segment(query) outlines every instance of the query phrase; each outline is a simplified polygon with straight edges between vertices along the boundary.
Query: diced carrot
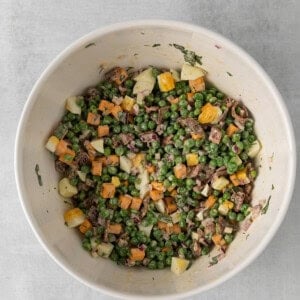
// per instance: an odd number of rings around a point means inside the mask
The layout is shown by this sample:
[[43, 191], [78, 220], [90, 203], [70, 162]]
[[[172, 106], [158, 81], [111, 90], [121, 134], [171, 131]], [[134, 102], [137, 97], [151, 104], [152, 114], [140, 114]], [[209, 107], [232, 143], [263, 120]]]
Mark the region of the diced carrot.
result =
[[167, 100], [172, 104], [178, 104], [179, 100], [179, 98], [171, 98]]
[[100, 125], [102, 126], [98, 126], [98, 137], [102, 137], [110, 135], [109, 134], [109, 126], [107, 125]]
[[173, 198], [171, 197], [166, 197], [164, 200], [166, 204], [166, 209], [168, 214], [170, 214], [176, 211], [177, 210], [177, 206]]
[[175, 188], [171, 191], [170, 195], [173, 197], [174, 197], [178, 194], [176, 189]]
[[106, 165], [118, 165], [119, 163], [119, 157], [116, 155], [109, 155], [106, 160]]
[[91, 173], [96, 176], [101, 176], [102, 172], [102, 162], [97, 160], [97, 161], [95, 160], [93, 161], [92, 162], [92, 166]]
[[61, 154], [59, 157], [59, 160], [69, 165], [71, 165], [75, 156], [75, 151], [72, 150], [67, 148], [66, 152]]
[[64, 140], [60, 140], [56, 148], [55, 153], [57, 156], [61, 156], [60, 155], [65, 153], [69, 150], [68, 145], [69, 147], [69, 143]]
[[243, 168], [237, 172], [231, 175], [230, 174], [230, 179], [234, 186], [244, 185], [249, 183], [250, 181], [250, 180], [247, 175], [247, 168]]
[[123, 209], [128, 209], [131, 204], [132, 200], [132, 197], [128, 195], [120, 195], [119, 198], [119, 206]]
[[157, 201], [163, 198], [163, 192], [156, 190], [151, 190], [150, 193], [150, 197], [153, 201]]
[[166, 229], [168, 225], [167, 224], [167, 223], [160, 221], [158, 221], [157, 225], [159, 229], [164, 230]]
[[194, 94], [193, 92], [189, 92], [191, 93], [187, 93], [187, 101], [189, 102], [193, 102], [193, 98]]
[[103, 114], [107, 115], [111, 113], [112, 109], [114, 108], [114, 104], [113, 103], [106, 100], [101, 100], [100, 104], [99, 105], [98, 109], [103, 112]]
[[153, 165], [148, 165], [147, 164], [146, 169], [148, 172], [150, 174], [155, 172], [155, 166]]
[[133, 261], [142, 261], [144, 259], [145, 255], [145, 251], [138, 248], [131, 248], [130, 251], [130, 259]]
[[113, 198], [115, 194], [115, 190], [116, 190], [114, 185], [111, 183], [103, 183], [102, 185], [101, 196], [106, 199], [109, 198]]
[[130, 208], [135, 210], [139, 210], [141, 206], [142, 202], [142, 199], [135, 197], [133, 197], [132, 200]]
[[80, 232], [84, 234], [89, 230], [92, 228], [92, 224], [91, 223], [87, 218], [79, 227]]
[[89, 112], [87, 118], [87, 123], [93, 125], [95, 125], [96, 126], [100, 124], [100, 115], [95, 113]]
[[191, 135], [192, 139], [196, 140], [200, 140], [201, 139], [204, 137], [204, 134], [196, 133], [191, 133]]
[[163, 247], [161, 251], [163, 252], [167, 252], [171, 250], [171, 248], [167, 247]]
[[119, 67], [115, 67], [111, 72], [111, 77], [109, 78], [117, 84], [117, 85], [121, 85], [128, 77], [128, 73], [127, 72], [124, 68]]
[[115, 223], [117, 224], [109, 224], [107, 230], [108, 233], [115, 234], [120, 234], [122, 232], [122, 228], [121, 224]]
[[189, 80], [189, 85], [191, 89], [192, 92], [199, 92], [205, 90], [205, 84], [204, 77], [200, 77], [194, 80]]
[[171, 232], [175, 234], [177, 234], [181, 233], [181, 229], [179, 225], [178, 224], [174, 224], [171, 228]]
[[212, 195], [210, 196], [209, 196], [205, 202], [205, 208], [210, 208], [215, 204], [216, 200], [216, 198]]
[[226, 130], [226, 134], [230, 137], [239, 130], [239, 128], [231, 123], [232, 124], [229, 124]]
[[225, 240], [223, 239], [221, 234], [215, 234], [212, 236], [212, 240], [216, 246], [221, 246], [225, 244]]
[[173, 168], [175, 176], [178, 179], [184, 179], [186, 177], [187, 173], [187, 167], [183, 164], [178, 164]]
[[159, 191], [163, 192], [165, 190], [164, 186], [162, 182], [154, 181], [152, 183], [151, 181], [152, 188]]
[[116, 119], [119, 119], [119, 113], [123, 111], [122, 110], [121, 106], [117, 105], [116, 105], [112, 108], [111, 113]]

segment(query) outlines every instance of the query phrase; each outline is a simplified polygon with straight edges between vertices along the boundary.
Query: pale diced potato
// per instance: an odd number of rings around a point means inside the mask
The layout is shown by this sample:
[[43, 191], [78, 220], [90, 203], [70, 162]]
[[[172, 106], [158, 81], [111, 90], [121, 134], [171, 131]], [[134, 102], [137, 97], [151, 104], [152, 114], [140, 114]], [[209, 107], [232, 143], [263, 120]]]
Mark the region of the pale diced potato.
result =
[[94, 149], [100, 153], [104, 153], [104, 140], [102, 139], [98, 139], [91, 141], [91, 145]]
[[80, 225], [85, 221], [86, 217], [82, 210], [78, 208], [74, 208], [65, 212], [64, 217], [65, 222], [67, 226], [71, 228], [76, 227]]
[[66, 109], [71, 112], [71, 113], [80, 115], [81, 113], [81, 107], [78, 105], [77, 100], [78, 102], [78, 97], [74, 96], [70, 96], [72, 97], [67, 98], [66, 103]]
[[178, 211], [174, 212], [174, 213], [170, 215], [172, 219], [172, 223], [175, 224], [179, 222], [180, 220], [180, 215], [181, 215], [179, 211]]
[[199, 234], [196, 232], [192, 232], [192, 236], [191, 234], [193, 240], [198, 240], [199, 238]]
[[261, 149], [261, 145], [259, 141], [257, 140], [255, 140], [250, 147], [247, 153], [250, 158], [254, 158], [259, 153]]
[[96, 250], [96, 249], [99, 244], [99, 239], [96, 237], [92, 237], [90, 240], [92, 250]]
[[77, 194], [78, 193], [78, 189], [74, 186], [70, 184], [70, 182], [68, 178], [64, 178], [59, 181], [58, 189], [59, 187], [59, 193], [62, 197], [69, 198]]
[[87, 174], [81, 171], [77, 171], [78, 176], [81, 181], [85, 182], [86, 180], [86, 178]]
[[139, 224], [138, 227], [141, 232], [143, 232], [146, 236], [150, 237], [153, 226], [154, 225], [144, 226], [141, 224]]
[[154, 203], [156, 208], [160, 213], [164, 214], [166, 209], [165, 204], [165, 202], [161, 199], [157, 201], [154, 202], [156, 203]]
[[56, 151], [57, 146], [59, 142], [59, 140], [56, 136], [53, 136], [49, 137], [49, 138], [45, 146], [47, 150], [48, 150], [53, 153]]
[[229, 180], [228, 180], [223, 176], [221, 176], [212, 181], [212, 187], [213, 189], [221, 191], [222, 190], [230, 183]]
[[201, 195], [205, 196], [203, 197], [208, 197], [209, 190], [209, 186], [210, 185], [206, 184], [201, 192]]
[[136, 187], [140, 192], [140, 198], [142, 199], [146, 196], [150, 189], [149, 184], [149, 175], [147, 171], [143, 166], [139, 166], [140, 175], [139, 173], [138, 178], [138, 179], [135, 185]]
[[204, 211], [199, 211], [196, 216], [196, 218], [200, 221], [202, 221], [204, 219], [203, 212]]
[[139, 74], [133, 79], [136, 81], [138, 81], [151, 82], [151, 83], [155, 82], [155, 79], [152, 72], [153, 69], [151, 68], [149, 68], [145, 70]]
[[97, 247], [97, 251], [99, 256], [106, 258], [108, 258], [110, 255], [114, 247], [113, 244], [109, 243], [100, 243]]
[[177, 275], [179, 275], [183, 273], [188, 267], [190, 263], [188, 260], [181, 258], [176, 257], [172, 257], [171, 267], [171, 271]]
[[138, 96], [137, 102], [140, 102], [144, 97], [149, 95], [152, 91], [154, 87], [155, 83], [155, 79], [152, 73], [152, 68], [148, 68], [142, 72], [137, 76], [133, 79], [137, 82], [136, 83], [133, 88], [133, 94]]
[[126, 172], [126, 173], [130, 173], [132, 168], [132, 163], [130, 159], [125, 156], [120, 156], [120, 169]]
[[225, 227], [224, 229], [224, 233], [229, 234], [231, 234], [233, 232], [233, 228], [231, 227]]
[[175, 81], [176, 82], [180, 81], [180, 75], [178, 71], [174, 69], [170, 69], [170, 71]]
[[184, 64], [182, 67], [181, 74], [181, 80], [194, 80], [200, 77], [202, 77], [206, 75], [206, 71], [199, 67], [192, 66], [188, 64]]

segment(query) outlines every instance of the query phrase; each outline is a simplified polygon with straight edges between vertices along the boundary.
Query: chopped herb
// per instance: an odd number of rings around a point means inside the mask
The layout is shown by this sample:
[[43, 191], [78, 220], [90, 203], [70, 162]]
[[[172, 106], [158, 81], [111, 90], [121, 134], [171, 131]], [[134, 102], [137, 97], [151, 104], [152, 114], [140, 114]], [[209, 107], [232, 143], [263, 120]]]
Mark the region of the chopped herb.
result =
[[64, 137], [68, 132], [68, 128], [66, 124], [60, 123], [56, 129], [55, 129], [53, 134], [59, 139], [63, 139]]
[[250, 235], [251, 234], [247, 234], [246, 237], [246, 241]]
[[40, 165], [36, 164], [35, 169], [35, 173], [36, 173], [39, 185], [40, 186], [44, 185], [43, 184], [42, 182], [42, 178], [40, 174], [39, 173], [39, 166]]
[[89, 48], [91, 46], [96, 46], [96, 44], [94, 43], [89, 43], [89, 44], [85, 46], [85, 48]]
[[273, 189], [275, 188], [273, 184], [272, 183], [271, 190], [275, 190]]
[[65, 154], [64, 156], [64, 160], [69, 161], [67, 162], [71, 162], [73, 160], [73, 156], [69, 154]]
[[221, 46], [220, 46], [216, 44], [215, 46], [217, 49], [221, 49]]
[[180, 51], [184, 54], [184, 60], [193, 66], [197, 63], [201, 65], [202, 65], [202, 56], [197, 55], [194, 51], [189, 50], [185, 49], [182, 45], [174, 44], [173, 43], [174, 48], [178, 49]]
[[229, 72], [227, 70], [227, 74], [230, 76], [234, 76]]
[[268, 210], [271, 197], [270, 195], [265, 206], [262, 208], [261, 213], [262, 214], [266, 214]]
[[218, 263], [218, 256], [215, 256], [211, 258], [213, 259], [210, 261], [210, 266], [214, 265]]
[[156, 43], [158, 44], [153, 44], [152, 47], [157, 47], [162, 45], [160, 44]]
[[137, 56], [138, 54], [139, 53], [134, 53], [134, 56]]
[[269, 166], [269, 170], [272, 170], [272, 168], [273, 167]]
[[146, 34], [144, 32], [140, 32], [141, 36], [142, 35]]

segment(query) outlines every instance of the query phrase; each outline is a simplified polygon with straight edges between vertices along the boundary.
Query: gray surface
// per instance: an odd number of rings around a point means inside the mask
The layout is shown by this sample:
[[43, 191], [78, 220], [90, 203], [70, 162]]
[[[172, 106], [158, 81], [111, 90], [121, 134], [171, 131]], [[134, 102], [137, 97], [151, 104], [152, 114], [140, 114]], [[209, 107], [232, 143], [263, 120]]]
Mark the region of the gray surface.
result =
[[[300, 23], [297, 19], [299, 12], [299, 1], [237, 1], [171, 1], [101, 1], [97, 0], [81, 1], [32, 1], [0, 0], [0, 74], [1, 106], [0, 113], [1, 167], [0, 178], [1, 190], [0, 213], [0, 299], [112, 299], [87, 288], [64, 272], [59, 266], [55, 264], [41, 247], [31, 231], [20, 206], [15, 185], [13, 170], [13, 146], [18, 120], [27, 96], [37, 78], [54, 57], [70, 43], [90, 31], [104, 25], [131, 19], [156, 18], [180, 20], [198, 24], [214, 30], [229, 38], [249, 52], [268, 72], [282, 93], [292, 117], [299, 149], [300, 134], [299, 75], [299, 31]], [[287, 216], [276, 236], [261, 256], [249, 267], [237, 276], [220, 286], [201, 295], [201, 299], [296, 299], [300, 292], [300, 241], [299, 227], [300, 205], [299, 200], [300, 188], [298, 183]]]

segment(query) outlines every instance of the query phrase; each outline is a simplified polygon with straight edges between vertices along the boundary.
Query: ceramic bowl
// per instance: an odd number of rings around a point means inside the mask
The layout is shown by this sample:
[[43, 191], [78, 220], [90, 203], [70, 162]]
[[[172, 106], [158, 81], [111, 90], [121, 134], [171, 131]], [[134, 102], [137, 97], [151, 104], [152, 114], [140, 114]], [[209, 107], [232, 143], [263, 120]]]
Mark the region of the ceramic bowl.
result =
[[[271, 240], [285, 216], [292, 194], [295, 177], [296, 161], [294, 135], [287, 109], [275, 85], [255, 60], [227, 39], [206, 29], [188, 24], [170, 21], [150, 20], [152, 21], [135, 21], [109, 26], [95, 31], [78, 40], [61, 53], [45, 70], [35, 85], [25, 105], [18, 129], [15, 148], [15, 169], [17, 185], [21, 202], [28, 220], [38, 239], [52, 258], [66, 271], [85, 284], [101, 292], [120, 297], [134, 299], [158, 298], [163, 299], [173, 299], [190, 296], [211, 288], [223, 282], [239, 272], [257, 257]], [[171, 273], [169, 269], [155, 271], [121, 267], [109, 260], [92, 258], [81, 246], [80, 237], [77, 232], [64, 226], [63, 214], [67, 206], [57, 192], [58, 176], [55, 171], [53, 158], [44, 146], [48, 136], [63, 115], [65, 100], [70, 95], [81, 94], [86, 87], [94, 85], [100, 81], [105, 71], [115, 66], [130, 66], [137, 69], [150, 65], [180, 69], [184, 61], [182, 53], [168, 44], [180, 44], [202, 56], [203, 66], [208, 72], [207, 79], [231, 97], [242, 100], [254, 115], [256, 122], [256, 130], [263, 147], [258, 157], [259, 173], [253, 194], [254, 204], [272, 197], [267, 213], [258, 217], [246, 233], [239, 233], [223, 259], [212, 267], [208, 267], [209, 257], [200, 258], [193, 263], [190, 269], [180, 276]], [[35, 171], [35, 164], [39, 165], [43, 186], [39, 186]], [[160, 46], [153, 47], [154, 43]]]

